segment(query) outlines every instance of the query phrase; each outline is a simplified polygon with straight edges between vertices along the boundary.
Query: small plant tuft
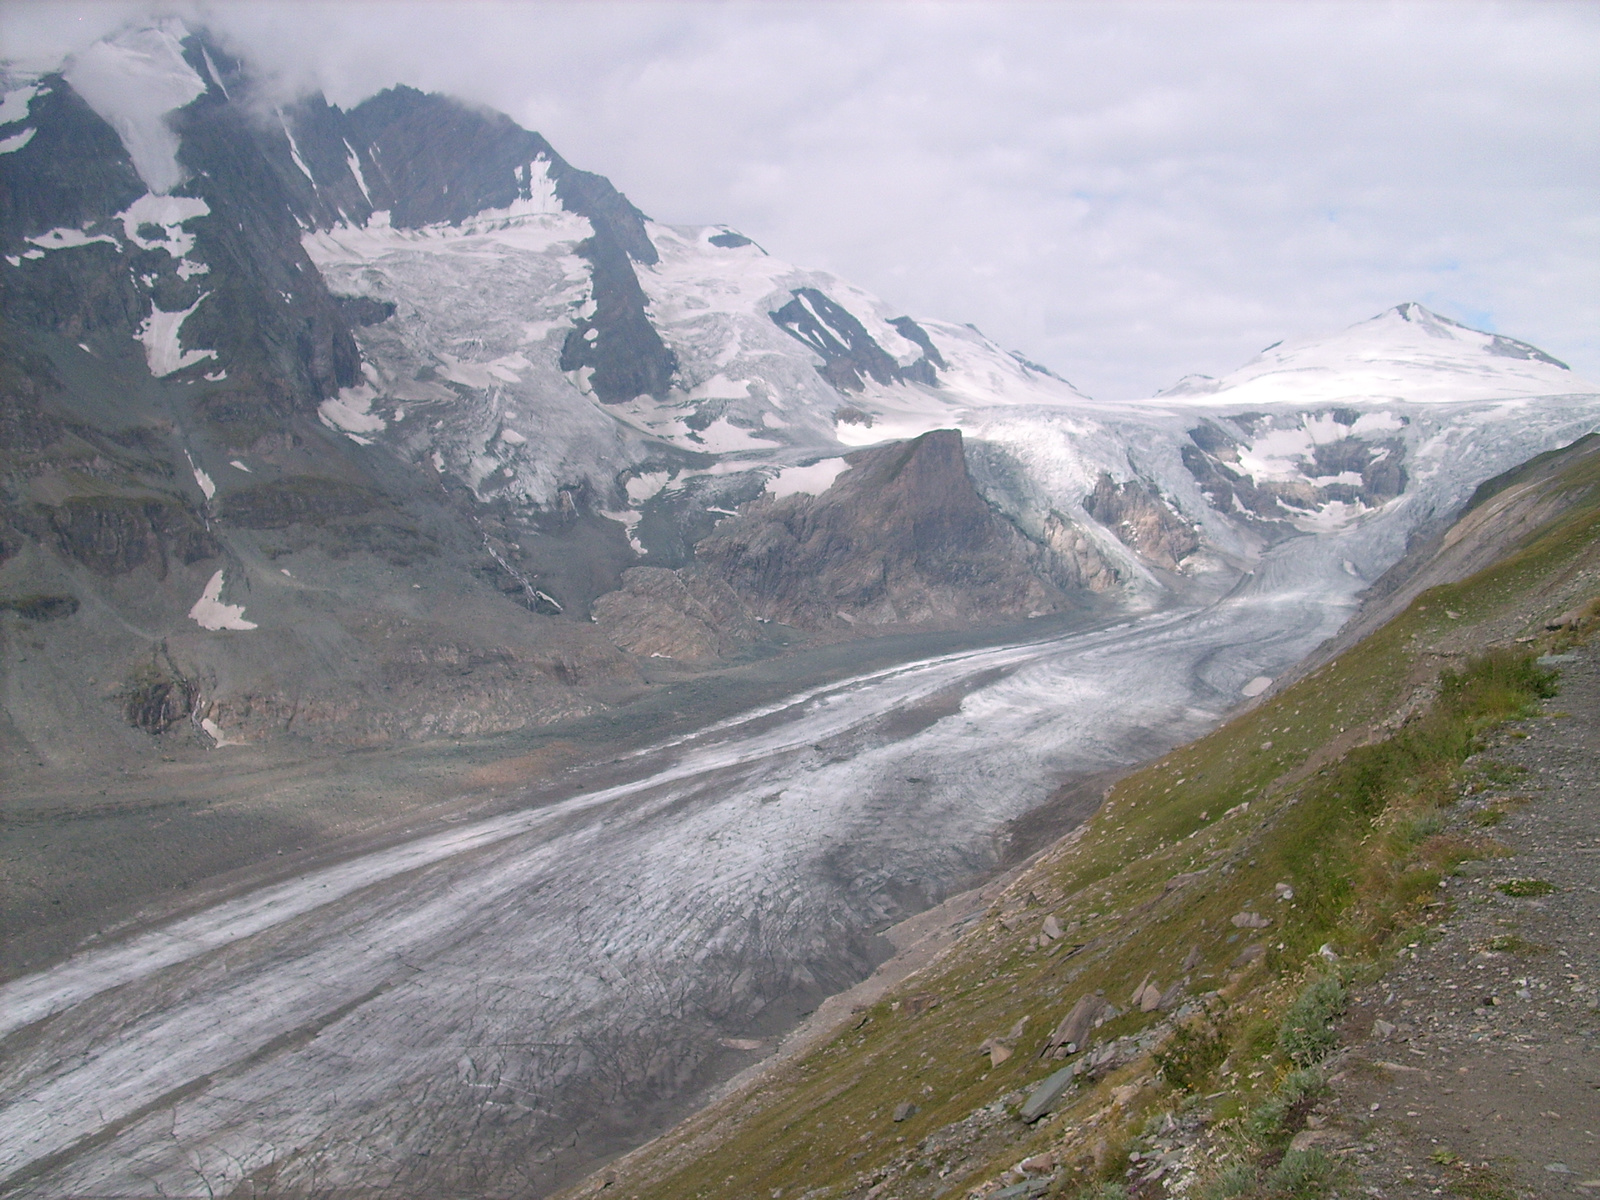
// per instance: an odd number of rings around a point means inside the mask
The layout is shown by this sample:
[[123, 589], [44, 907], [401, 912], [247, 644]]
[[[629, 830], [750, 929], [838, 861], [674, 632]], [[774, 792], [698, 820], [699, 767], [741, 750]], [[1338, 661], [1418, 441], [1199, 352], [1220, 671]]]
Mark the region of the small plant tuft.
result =
[[1161, 1079], [1180, 1091], [1193, 1091], [1222, 1063], [1227, 1053], [1227, 1044], [1210, 1029], [1187, 1024], [1178, 1027], [1167, 1041], [1153, 1055]]
[[1331, 1027], [1332, 1022], [1344, 1012], [1347, 1002], [1347, 991], [1341, 980], [1334, 976], [1326, 976], [1310, 983], [1290, 1006], [1280, 1027], [1277, 1044], [1284, 1055], [1301, 1067], [1312, 1066], [1328, 1056], [1337, 1044], [1337, 1035]]
[[1555, 885], [1547, 881], [1529, 878], [1519, 878], [1501, 881], [1495, 885], [1496, 890], [1507, 896], [1520, 898], [1546, 896], [1556, 891]]

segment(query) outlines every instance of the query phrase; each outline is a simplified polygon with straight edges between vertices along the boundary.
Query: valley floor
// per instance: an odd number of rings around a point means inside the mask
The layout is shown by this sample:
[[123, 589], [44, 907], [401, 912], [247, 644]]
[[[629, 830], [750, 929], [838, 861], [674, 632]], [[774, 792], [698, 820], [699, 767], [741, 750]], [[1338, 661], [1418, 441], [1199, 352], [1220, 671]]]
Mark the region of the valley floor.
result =
[[615, 697], [598, 715], [522, 732], [344, 751], [286, 739], [278, 744], [211, 747], [203, 734], [178, 728], [135, 756], [106, 745], [96, 770], [11, 761], [0, 819], [0, 851], [7, 868], [0, 880], [0, 981], [40, 969], [73, 953], [249, 889], [293, 876], [405, 838], [525, 803], [530, 788], [558, 798], [612, 779], [619, 757], [805, 689], [921, 658], [1092, 627], [1112, 618], [1090, 613], [978, 630], [897, 634], [843, 644], [801, 648], [780, 656], [697, 673], [663, 661], [647, 688]]

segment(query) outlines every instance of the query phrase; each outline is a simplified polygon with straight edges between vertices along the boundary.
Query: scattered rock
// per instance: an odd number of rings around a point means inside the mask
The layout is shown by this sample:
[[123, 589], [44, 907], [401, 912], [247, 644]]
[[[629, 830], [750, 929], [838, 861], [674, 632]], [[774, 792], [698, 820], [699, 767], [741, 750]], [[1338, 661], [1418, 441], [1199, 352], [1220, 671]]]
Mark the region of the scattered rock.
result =
[[1281, 902], [1293, 900], [1295, 894], [1291, 885], [1285, 882], [1280, 882], [1275, 885], [1274, 889], [1277, 899]]
[[1238, 928], [1262, 929], [1271, 925], [1271, 919], [1249, 911], [1244, 911], [1232, 916], [1231, 923]]
[[1151, 983], [1152, 976], [1148, 973], [1133, 990], [1129, 1000], [1130, 1004], [1136, 1006], [1140, 1004], [1146, 987]]
[[897, 1123], [902, 1122], [916, 1115], [920, 1110], [916, 1104], [908, 1101], [897, 1105], [893, 1112], [893, 1121]]
[[915, 1016], [938, 1006], [942, 1001], [942, 997], [932, 993], [919, 993], [905, 998], [901, 1006], [902, 1010], [906, 1015]]
[[1098, 993], [1082, 996], [1058, 1025], [1046, 1043], [1046, 1051], [1068, 1046], [1067, 1054], [1074, 1053], [1085, 1044], [1088, 1035], [1113, 1007]]
[[1000, 1040], [995, 1038], [988, 1038], [978, 1046], [978, 1051], [989, 1055], [991, 1068], [998, 1067], [1012, 1056], [1013, 1051]]
[[1022, 1106], [1018, 1115], [1024, 1121], [1030, 1123], [1047, 1114], [1069, 1089], [1079, 1067], [1075, 1064], [1057, 1070], [1036, 1086]]
[[1345, 1141], [1345, 1136], [1338, 1130], [1327, 1128], [1308, 1128], [1296, 1134], [1290, 1144], [1291, 1151], [1304, 1151], [1314, 1148], [1335, 1146]]
[[1055, 915], [1051, 914], [1046, 916], [1043, 922], [1042, 929], [1043, 935], [1053, 941], [1063, 938], [1063, 932]]
[[1048, 1173], [1054, 1170], [1057, 1164], [1057, 1158], [1054, 1152], [1047, 1152], [1023, 1160], [1019, 1165], [1021, 1170], [1030, 1174], [1041, 1174]]
[[1138, 998], [1138, 1006], [1142, 1012], [1153, 1012], [1161, 1005], [1162, 993], [1158, 985], [1153, 982], [1144, 986]]
[[1195, 944], [1189, 951], [1183, 961], [1180, 969], [1186, 972], [1194, 970], [1204, 962], [1204, 954], [1199, 944]]
[[1248, 945], [1232, 960], [1231, 967], [1238, 968], [1249, 966], [1264, 956], [1266, 949], [1265, 944], [1257, 942]]
[[1546, 621], [1545, 628], [1552, 631], [1568, 628], [1577, 629], [1584, 623], [1584, 612], [1582, 608], [1575, 608]]

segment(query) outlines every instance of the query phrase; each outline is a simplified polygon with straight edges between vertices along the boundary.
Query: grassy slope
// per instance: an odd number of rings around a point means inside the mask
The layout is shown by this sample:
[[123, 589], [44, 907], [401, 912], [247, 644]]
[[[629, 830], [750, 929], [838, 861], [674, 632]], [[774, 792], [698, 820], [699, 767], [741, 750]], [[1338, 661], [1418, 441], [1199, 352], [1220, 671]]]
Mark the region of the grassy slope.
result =
[[[1281, 1155], [1281, 1113], [1305, 1083], [1277, 1043], [1285, 1011], [1309, 980], [1377, 967], [1394, 935], [1427, 920], [1440, 873], [1495, 847], [1437, 836], [1429, 811], [1454, 799], [1463, 783], [1460, 766], [1484, 726], [1520, 715], [1543, 685], [1527, 659], [1572, 634], [1542, 632], [1545, 619], [1593, 596], [1600, 557], [1600, 450], [1590, 438], [1561, 460], [1543, 462], [1537, 503], [1565, 511], [1517, 537], [1505, 558], [1461, 582], [1431, 589], [1358, 645], [1214, 732], [1123, 780], [1085, 829], [1039, 857], [974, 929], [939, 960], [830, 1040], [599, 1175], [580, 1191], [645, 1198], [962, 1196], [1021, 1178], [1004, 1172], [1029, 1155], [1051, 1155], [1050, 1194], [1071, 1195], [1123, 1175], [1129, 1148], [1166, 1113], [1233, 1133], [1231, 1151], [1241, 1161]], [[1081, 995], [1097, 990], [1124, 1011], [1093, 1033], [1090, 1050], [1122, 1037], [1123, 1061], [1097, 1082], [1080, 1081], [1053, 1115], [1029, 1127], [1013, 1115], [1030, 1088], [1062, 1063], [1039, 1057], [1050, 1032]], [[1129, 997], [1148, 976], [1161, 988], [1189, 981], [1175, 1012], [1140, 1012]], [[977, 1047], [998, 1037], [1015, 1053], [996, 1066]], [[1272, 921], [1266, 929], [1237, 928], [1230, 919], [1251, 909]], [[1520, 634], [1526, 645], [1473, 660], [1472, 653]], [[1044, 916], [1053, 913], [1066, 935], [1054, 944], [1040, 935]], [[918, 1111], [897, 1123], [893, 1110], [910, 1102]], [[1338, 953], [1337, 968], [1318, 950], [1327, 943]], [[1276, 899], [1278, 883], [1293, 888], [1292, 900]], [[1165, 1078], [1187, 1076], [1187, 1094]]]

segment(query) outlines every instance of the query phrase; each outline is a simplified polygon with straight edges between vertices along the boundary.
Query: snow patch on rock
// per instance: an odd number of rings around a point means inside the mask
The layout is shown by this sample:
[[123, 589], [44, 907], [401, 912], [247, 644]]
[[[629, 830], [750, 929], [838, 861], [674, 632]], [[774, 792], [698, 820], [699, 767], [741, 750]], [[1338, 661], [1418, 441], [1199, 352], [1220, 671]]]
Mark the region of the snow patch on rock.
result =
[[383, 419], [369, 410], [377, 395], [375, 391], [368, 383], [341, 389], [337, 396], [324, 401], [319, 406], [317, 414], [324, 425], [352, 435], [382, 432], [387, 426]]
[[828, 490], [836, 479], [849, 465], [843, 457], [820, 460], [812, 464], [782, 469], [768, 481], [765, 493], [778, 500], [796, 494], [819, 495]]
[[185, 352], [181, 347], [179, 336], [183, 324], [211, 293], [205, 292], [188, 308], [178, 312], [166, 312], [152, 305], [151, 312], [136, 333], [145, 348], [148, 367], [153, 377], [162, 378], [206, 359], [215, 357], [214, 351], [207, 349], [192, 349]]
[[243, 631], [258, 628], [257, 624], [244, 619], [245, 606], [222, 603], [220, 599], [225, 580], [224, 570], [217, 570], [205, 587], [201, 596], [189, 610], [188, 616], [203, 628], [210, 631], [233, 630]]
[[[117, 215], [127, 240], [144, 249], [162, 248], [175, 258], [183, 258], [194, 248], [194, 235], [182, 228], [186, 222], [211, 213], [204, 199], [148, 193]], [[163, 230], [159, 238], [146, 238], [138, 231], [149, 224]], [[196, 264], [200, 270], [210, 270], [203, 264]]]
[[168, 20], [158, 26], [126, 32], [101, 41], [72, 56], [63, 74], [72, 87], [97, 114], [115, 129], [141, 179], [153, 193], [166, 194], [184, 180], [185, 174], [177, 159], [180, 140], [166, 118], [173, 111], [189, 104], [207, 90], [206, 84], [183, 57], [181, 42], [189, 33], [180, 21]]

